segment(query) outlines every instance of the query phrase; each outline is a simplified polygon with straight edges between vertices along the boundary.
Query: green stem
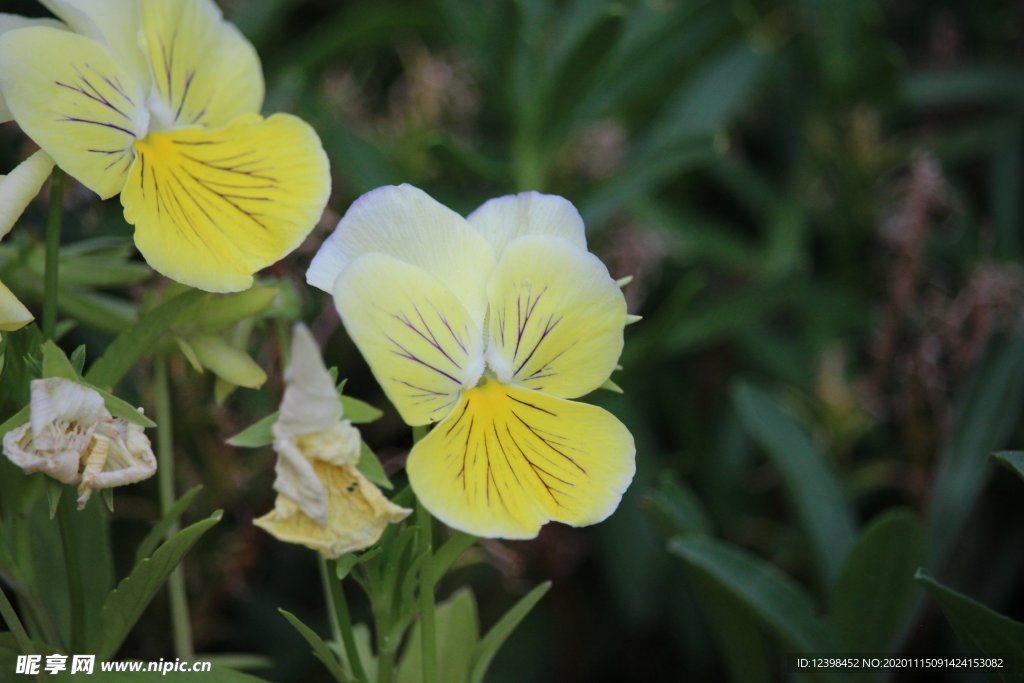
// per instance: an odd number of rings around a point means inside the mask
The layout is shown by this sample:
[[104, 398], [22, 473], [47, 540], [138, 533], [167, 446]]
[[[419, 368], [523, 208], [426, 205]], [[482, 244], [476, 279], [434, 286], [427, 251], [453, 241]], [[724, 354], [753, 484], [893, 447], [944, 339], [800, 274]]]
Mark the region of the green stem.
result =
[[374, 604], [374, 621], [376, 629], [378, 650], [378, 668], [377, 683], [391, 683], [393, 677], [395, 653], [389, 639], [389, 628], [387, 615], [385, 610], [379, 609]]
[[[171, 408], [171, 399], [166, 354], [158, 354], [154, 361], [154, 376], [156, 408], [158, 473], [159, 494], [161, 513], [165, 516], [175, 501], [175, 477], [173, 443], [173, 426]], [[183, 565], [179, 564], [171, 574], [168, 583], [175, 653], [178, 658], [191, 661], [195, 655], [193, 644]], [[175, 522], [166, 530], [168, 538], [180, 530], [179, 522]]]
[[54, 337], [57, 318], [57, 313], [59, 254], [61, 235], [62, 201], [63, 194], [64, 174], [59, 168], [55, 168], [52, 176], [50, 206], [46, 232], [45, 265], [43, 315], [43, 335], [50, 340]]
[[69, 648], [72, 652], [83, 652], [85, 634], [84, 627], [85, 607], [84, 594], [77, 549], [75, 545], [72, 515], [75, 514], [71, 507], [74, 503], [74, 497], [69, 498], [66, 491], [58, 505], [57, 515], [68, 585], [70, 604], [71, 628]]
[[355, 642], [350, 615], [342, 584], [336, 577], [332, 577], [327, 564], [321, 555], [320, 557], [321, 569], [331, 613], [331, 624], [337, 640], [339, 634], [344, 647], [351, 671], [360, 683], [369, 683], [369, 679], [364, 668]]
[[[420, 588], [419, 592], [420, 608], [422, 657], [423, 683], [437, 683], [437, 673], [436, 614], [435, 616], [432, 532], [432, 520], [429, 512], [418, 498], [416, 512], [418, 555], [424, 557], [420, 570]], [[414, 445], [426, 435], [426, 427], [413, 427], [413, 439]]]
[[33, 653], [30, 639], [13, 606], [2, 589], [0, 587], [0, 615], [12, 634], [21, 652], [28, 654]]
[[[0, 587], [0, 616], [11, 631], [20, 651], [24, 654], [37, 654], [33, 645], [13, 606], [2, 589]], [[38, 673], [35, 677], [37, 681], [44, 681], [43, 673]]]

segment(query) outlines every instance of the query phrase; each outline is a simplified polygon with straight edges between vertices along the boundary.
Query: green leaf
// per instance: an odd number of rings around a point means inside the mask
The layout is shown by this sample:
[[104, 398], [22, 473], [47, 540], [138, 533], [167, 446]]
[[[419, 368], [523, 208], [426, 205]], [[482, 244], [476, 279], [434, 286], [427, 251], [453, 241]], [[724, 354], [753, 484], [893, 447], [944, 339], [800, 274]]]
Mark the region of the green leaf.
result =
[[645, 503], [671, 535], [686, 534], [710, 534], [712, 530], [711, 522], [706, 511], [694, 492], [672, 472], [666, 471], [659, 476], [657, 489], [646, 496]]
[[279, 412], [274, 412], [256, 422], [237, 434], [228, 439], [227, 443], [233, 446], [243, 448], [256, 448], [266, 446], [273, 443], [273, 436], [272, 429], [278, 418]]
[[380, 418], [384, 414], [381, 410], [363, 401], [348, 396], [340, 395], [343, 408], [343, 418], [348, 420], [355, 424], [363, 424], [372, 422]]
[[51, 521], [55, 518], [65, 485], [48, 476], [44, 478], [45, 484], [49, 518]]
[[325, 666], [334, 678], [341, 683], [349, 683], [350, 679], [346, 674], [332, 651], [319, 635], [307, 626], [293, 614], [279, 607], [279, 611], [309, 644], [313, 649], [314, 654]]
[[123, 419], [129, 422], [140, 425], [146, 428], [152, 428], [157, 426], [156, 423], [147, 417], [135, 407], [125, 401], [102, 389], [83, 383], [98, 392], [103, 398], [106, 406], [112, 416]]
[[336, 575], [339, 581], [344, 580], [355, 567], [360, 564], [373, 558], [382, 552], [382, 547], [378, 545], [362, 553], [348, 553], [338, 558], [335, 562], [335, 569]]
[[1024, 339], [993, 342], [973, 371], [967, 384], [957, 397], [950, 437], [942, 452], [928, 507], [928, 566], [940, 566], [954, 545], [978, 494], [991, 472], [986, 455], [1000, 448], [1004, 441], [1018, 424], [1024, 396]]
[[1013, 472], [1024, 480], [1024, 451], [1002, 451], [996, 453], [992, 456], [997, 462]]
[[357, 469], [372, 482], [382, 488], [389, 490], [393, 489], [393, 485], [387, 476], [379, 460], [373, 451], [369, 448], [365, 442], [361, 442], [360, 458], [357, 464]]
[[433, 568], [435, 586], [443, 578], [455, 563], [478, 539], [474, 536], [456, 530], [451, 537], [435, 552], [433, 559]]
[[768, 394], [749, 385], [739, 384], [732, 389], [733, 401], [740, 419], [748, 433], [759, 443], [783, 477], [789, 496], [814, 552], [815, 561], [825, 585], [830, 585], [838, 572], [840, 563], [847, 553], [855, 538], [855, 525], [841, 488], [826, 460], [791, 416], [781, 410]]
[[207, 333], [213, 333], [218, 332], [242, 320], [259, 315], [268, 309], [277, 297], [279, 290], [275, 287], [254, 286], [248, 290], [236, 293], [209, 297], [195, 319], [196, 324], [201, 331]]
[[210, 517], [185, 528], [170, 538], [149, 557], [138, 563], [131, 572], [107, 597], [102, 608], [100, 618], [101, 627], [99, 631], [100, 642], [92, 644], [99, 659], [107, 660], [115, 654], [156, 593], [181, 561], [183, 557], [202, 535], [220, 520], [222, 512], [217, 511]]
[[[477, 607], [472, 592], [466, 588], [458, 589], [448, 600], [436, 606], [435, 619], [437, 654], [437, 680], [446, 683], [467, 683], [471, 670], [473, 653], [479, 641]], [[399, 665], [397, 683], [421, 683], [423, 675], [421, 622], [417, 621], [410, 632]]]
[[[669, 552], [681, 558], [690, 570], [733, 596], [769, 631], [775, 635], [789, 651], [795, 654], [820, 654], [834, 653], [842, 651], [829, 625], [817, 617], [813, 603], [805, 591], [771, 564], [733, 546], [708, 538], [689, 536], [675, 539], [669, 543]], [[819, 670], [815, 673], [819, 680], [835, 680], [829, 672]]]
[[87, 354], [85, 345], [80, 345], [72, 352], [70, 359], [71, 364], [75, 372], [78, 376], [82, 376]]
[[734, 683], [771, 683], [772, 656], [757, 620], [741, 599], [724, 587], [702, 574], [694, 573], [691, 577], [696, 598], [707, 618], [720, 652], [720, 659], [725, 665]]
[[80, 382], [80, 378], [66, 354], [51, 340], [47, 340], [42, 346], [42, 366], [43, 376], [47, 378], [61, 378], [77, 382]]
[[861, 534], [846, 557], [831, 593], [829, 618], [847, 651], [862, 653], [891, 653], [897, 644], [896, 640], [911, 612], [914, 602], [914, 571], [924, 560], [926, 552], [923, 526], [913, 513], [903, 510], [895, 510], [881, 515]]
[[537, 586], [521, 599], [507, 612], [500, 619], [477, 644], [473, 654], [473, 665], [470, 678], [471, 683], [482, 683], [493, 658], [510, 635], [551, 587], [551, 582], [547, 581]]
[[154, 550], [170, 529], [181, 517], [197, 496], [203, 490], [203, 485], [196, 485], [179, 498], [153, 527], [140, 543], [137, 548], [135, 556], [135, 564], [137, 565], [146, 558], [150, 557]]
[[17, 428], [29, 421], [31, 415], [30, 406], [26, 405], [0, 425], [0, 438], [2, 438], [7, 432]]
[[974, 656], [985, 658], [1012, 658], [1003, 669], [988, 668], [985, 673], [989, 681], [1024, 681], [1024, 672], [1016, 667], [1016, 660], [1024, 650], [1024, 625], [1000, 614], [981, 604], [937, 582], [923, 570], [919, 570], [914, 578], [928, 590], [938, 603], [959, 638]]
[[92, 384], [103, 387], [114, 387], [141, 356], [153, 350], [164, 333], [183, 318], [191, 314], [207, 294], [197, 290], [190, 290], [162, 303], [147, 313], [135, 324], [121, 333], [92, 366], [85, 378]]

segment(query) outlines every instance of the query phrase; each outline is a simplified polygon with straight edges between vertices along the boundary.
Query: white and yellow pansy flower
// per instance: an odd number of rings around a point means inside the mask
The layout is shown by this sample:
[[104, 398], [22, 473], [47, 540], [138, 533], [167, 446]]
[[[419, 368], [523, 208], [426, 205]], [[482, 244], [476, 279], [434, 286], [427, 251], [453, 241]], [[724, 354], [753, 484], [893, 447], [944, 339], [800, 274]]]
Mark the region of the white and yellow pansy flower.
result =
[[412, 512], [388, 501], [376, 486], [355, 469], [360, 457], [361, 438], [358, 430], [343, 418], [343, 408], [333, 381], [324, 364], [312, 335], [305, 326], [299, 325], [294, 328], [291, 360], [285, 374], [286, 386], [279, 417], [273, 427], [273, 446], [278, 456], [274, 486], [278, 494], [274, 510], [253, 522], [281, 540], [304, 545], [330, 558], [368, 547], [377, 541], [387, 524], [401, 521]]
[[3, 450], [8, 459], [27, 473], [41, 472], [63, 483], [78, 487], [78, 509], [84, 508], [94, 490], [124, 485], [144, 480], [155, 473], [157, 465], [150, 443], [141, 426], [110, 415], [99, 392], [67, 379], [49, 378], [33, 381], [31, 385], [30, 421], [6, 434], [3, 440]]
[[439, 424], [408, 455], [407, 472], [417, 496], [434, 515], [450, 526], [484, 537], [531, 538], [551, 519], [579, 527], [599, 522], [614, 511], [635, 470], [635, 445], [628, 429], [604, 409], [571, 401], [602, 386], [615, 368], [623, 346], [623, 329], [629, 320], [623, 295], [603, 264], [587, 250], [582, 218], [564, 198], [530, 192], [491, 200], [465, 219], [410, 185], [377, 189], [356, 201], [317, 254], [306, 276], [310, 283], [333, 294], [344, 325], [405, 422], [411, 425]]
[[105, 199], [120, 194], [126, 220], [135, 227], [135, 243], [152, 268], [180, 282], [210, 291], [237, 291], [250, 287], [255, 272], [277, 261], [298, 246], [318, 221], [329, 195], [329, 164], [315, 131], [301, 120], [288, 114], [259, 115], [265, 88], [256, 50], [209, 0], [42, 0], [71, 30], [36, 24], [0, 31], [0, 117], [5, 112], [64, 170]]

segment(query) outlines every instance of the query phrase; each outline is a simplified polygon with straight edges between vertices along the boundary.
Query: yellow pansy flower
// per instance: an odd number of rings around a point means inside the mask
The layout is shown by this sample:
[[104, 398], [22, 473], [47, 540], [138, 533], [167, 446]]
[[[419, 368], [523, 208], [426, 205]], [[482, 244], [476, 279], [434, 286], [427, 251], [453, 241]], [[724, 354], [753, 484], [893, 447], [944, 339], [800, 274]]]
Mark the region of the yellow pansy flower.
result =
[[52, 25], [13, 26], [13, 19], [0, 20], [0, 118], [7, 110], [16, 122], [61, 168], [105, 199], [120, 194], [126, 220], [135, 227], [135, 243], [152, 268], [180, 282], [210, 291], [237, 291], [250, 287], [255, 272], [273, 263], [298, 246], [319, 219], [329, 194], [328, 161], [316, 134], [309, 125], [289, 114], [260, 117], [264, 86], [258, 55], [237, 29], [223, 19], [213, 0], [42, 0], [71, 30]]
[[411, 450], [406, 469], [417, 496], [437, 518], [457, 529], [485, 537], [530, 538], [550, 519], [576, 526], [598, 523], [613, 512], [635, 472], [635, 445], [627, 428], [605, 410], [569, 400], [596, 390], [609, 378], [621, 353], [627, 316], [625, 298], [603, 264], [587, 250], [583, 222], [574, 206], [561, 197], [530, 193], [492, 199], [465, 219], [416, 188], [406, 185], [375, 189], [355, 202], [316, 256], [306, 276], [310, 283], [333, 294], [344, 325], [405, 422], [411, 425], [439, 424]]
[[343, 418], [343, 408], [332, 378], [324, 365], [314, 339], [306, 326], [298, 325], [294, 328], [291, 359], [285, 374], [286, 386], [279, 417], [272, 429], [274, 437], [273, 446], [278, 456], [274, 488], [278, 492], [274, 510], [253, 522], [281, 540], [307, 546], [330, 558], [368, 547], [377, 541], [387, 524], [401, 521], [412, 512], [388, 501], [376, 486], [355, 469], [360, 457], [361, 438], [358, 430]]
[[102, 396], [93, 389], [64, 378], [33, 380], [31, 386], [30, 421], [6, 434], [3, 440], [3, 450], [8, 459], [27, 473], [42, 472], [63, 483], [78, 487], [78, 509], [84, 508], [94, 490], [135, 483], [154, 475], [157, 465], [150, 443], [141, 426], [112, 416], [105, 406]]

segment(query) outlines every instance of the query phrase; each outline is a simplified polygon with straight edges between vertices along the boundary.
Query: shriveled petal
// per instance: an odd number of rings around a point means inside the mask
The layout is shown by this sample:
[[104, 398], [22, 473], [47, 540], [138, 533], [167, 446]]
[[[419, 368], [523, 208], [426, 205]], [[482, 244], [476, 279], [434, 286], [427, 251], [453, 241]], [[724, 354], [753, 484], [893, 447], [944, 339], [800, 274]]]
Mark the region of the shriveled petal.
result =
[[274, 488], [279, 494], [286, 497], [306, 515], [319, 523], [326, 523], [327, 503], [327, 492], [314, 470], [314, 461], [306, 457], [295, 440], [284, 438], [274, 438], [274, 449], [277, 455]]
[[488, 364], [499, 380], [565, 398], [578, 397], [599, 387], [612, 374], [623, 348], [623, 332], [626, 321], [626, 302], [619, 288], [598, 258], [558, 237], [532, 236], [517, 239], [507, 246], [488, 286], [490, 302]]
[[296, 324], [293, 330], [290, 362], [285, 372], [285, 393], [281, 404], [280, 415], [274, 426], [274, 434], [283, 437], [292, 437], [320, 432], [331, 428], [341, 420], [343, 411], [335, 385], [322, 359], [319, 348], [306, 325]]
[[586, 249], [586, 240], [583, 220], [575, 207], [563, 197], [532, 192], [524, 192], [488, 200], [470, 215], [467, 221], [490, 242], [499, 258], [508, 243], [520, 237], [532, 235], [549, 235], [563, 238], [582, 249]]
[[19, 125], [60, 167], [103, 198], [109, 198], [122, 190], [133, 159], [136, 136], [147, 130], [148, 114], [143, 104], [143, 95], [107, 49], [95, 40], [66, 31], [45, 27], [28, 27], [0, 35], [0, 90]]
[[438, 202], [421, 190], [410, 185], [380, 187], [364, 195], [354, 202], [331, 235], [323, 244], [313, 260], [306, 276], [309, 283], [329, 293], [335, 292], [337, 277], [360, 255], [374, 253], [385, 254], [420, 268], [433, 275], [454, 294], [477, 325], [481, 326], [486, 310], [485, 283], [495, 261], [491, 248], [470, 226], [465, 219]]
[[33, 320], [33, 315], [1, 281], [0, 284], [0, 331], [11, 331], [19, 329]]
[[101, 422], [112, 418], [104, 403], [102, 396], [95, 390], [67, 379], [59, 378], [32, 380], [30, 401], [31, 417], [30, 421], [36, 442], [43, 439], [49, 430], [65, 432], [64, 424], [77, 423], [85, 427], [93, 427]]
[[116, 418], [101, 424], [94, 433], [92, 444], [85, 458], [85, 464], [78, 490], [78, 510], [84, 508], [94, 490], [136, 483], [154, 475], [157, 468], [157, 461], [150, 442], [141, 426]]
[[38, 150], [17, 166], [10, 174], [0, 177], [0, 240], [10, 231], [32, 200], [39, 194], [43, 185], [54, 167], [53, 159], [42, 150]]
[[[82, 451], [71, 447], [54, 450], [42, 450], [36, 447], [33, 440], [32, 424], [27, 423], [6, 433], [3, 439], [3, 452], [11, 462], [28, 474], [41, 472], [63, 483], [77, 485], [80, 481], [80, 464]], [[85, 441], [83, 448], [87, 447], [89, 441]]]
[[[12, 30], [34, 26], [47, 26], [53, 28], [63, 28], [63, 24], [57, 20], [44, 18], [40, 19], [29, 18], [7, 13], [0, 13], [0, 35]], [[2, 93], [0, 91], [0, 123], [10, 121], [13, 117], [4, 100]]]
[[10, 460], [28, 473], [42, 472], [64, 483], [77, 485], [80, 480], [80, 464], [91, 448], [95, 431], [103, 423], [113, 419], [106, 409], [101, 395], [94, 390], [63, 378], [33, 380], [31, 384], [30, 409], [30, 422], [6, 434], [3, 443], [4, 452]]
[[264, 84], [259, 58], [254, 48], [233, 25], [223, 20], [220, 10], [212, 0], [141, 0], [142, 46], [151, 67], [155, 99], [150, 101], [150, 107], [158, 112], [156, 117], [165, 128], [194, 125], [220, 127], [226, 125], [239, 115], [259, 112], [263, 102]]
[[453, 292], [436, 277], [423, 269], [385, 254], [371, 253], [358, 258], [341, 273], [334, 291], [335, 302], [347, 331], [370, 366], [379, 383], [406, 423], [420, 425], [441, 420], [450, 412], [463, 388], [475, 385], [483, 372], [482, 331]]
[[629, 431], [614, 416], [599, 408], [504, 385], [491, 381], [468, 391], [454, 412], [414, 446], [406, 465], [410, 481], [418, 497], [434, 516], [452, 527], [478, 536], [504, 538], [533, 538], [542, 524], [552, 519], [578, 527], [600, 522], [613, 512], [635, 472], [635, 446]]
[[328, 494], [326, 522], [320, 522], [308, 516], [280, 496], [274, 510], [253, 522], [282, 541], [300, 544], [320, 552], [328, 558], [335, 558], [345, 553], [364, 549], [377, 541], [388, 523], [398, 523], [412, 512], [388, 501], [374, 485], [353, 467], [340, 467], [317, 461], [313, 466], [317, 477]]
[[135, 242], [151, 267], [180, 282], [209, 291], [237, 291], [250, 287], [255, 272], [279, 260], [299, 245], [317, 223], [330, 193], [328, 160], [313, 129], [295, 116], [280, 114], [264, 119], [256, 115], [244, 115], [223, 129], [210, 131], [198, 127], [150, 135], [136, 144], [138, 155], [121, 198], [127, 221], [135, 226]]
[[102, 43], [114, 55], [115, 59], [126, 71], [134, 84], [144, 91], [148, 91], [149, 77], [149, 67], [139, 46], [140, 17], [138, 0], [40, 0], [46, 7], [76, 32]]

